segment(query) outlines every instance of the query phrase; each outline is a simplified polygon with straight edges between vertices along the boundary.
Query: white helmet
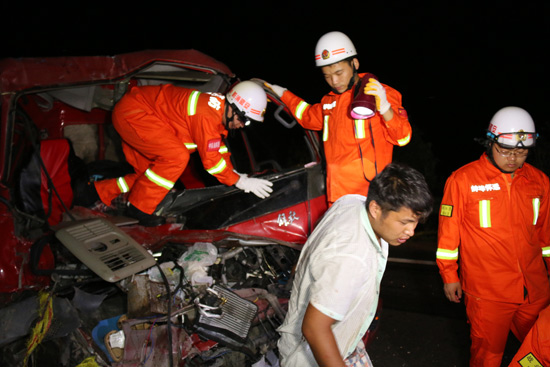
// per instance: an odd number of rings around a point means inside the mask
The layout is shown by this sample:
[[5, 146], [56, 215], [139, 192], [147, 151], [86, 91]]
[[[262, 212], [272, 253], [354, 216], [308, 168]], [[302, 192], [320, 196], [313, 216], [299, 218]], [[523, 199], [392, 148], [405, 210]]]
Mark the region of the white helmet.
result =
[[333, 64], [357, 55], [356, 50], [351, 40], [343, 32], [333, 31], [322, 36], [317, 43], [315, 50], [315, 62], [317, 67], [321, 67]]
[[535, 142], [538, 136], [536, 132], [534, 122], [528, 112], [521, 108], [512, 106], [500, 109], [492, 118], [489, 125], [487, 135], [489, 139], [495, 142], [504, 148], [512, 149], [517, 148], [530, 148], [535, 146]]
[[267, 103], [267, 96], [263, 88], [253, 81], [243, 81], [233, 86], [233, 87], [226, 95], [227, 100], [230, 105], [233, 106], [235, 113], [239, 114], [243, 119], [243, 121], [252, 120], [263, 122]]

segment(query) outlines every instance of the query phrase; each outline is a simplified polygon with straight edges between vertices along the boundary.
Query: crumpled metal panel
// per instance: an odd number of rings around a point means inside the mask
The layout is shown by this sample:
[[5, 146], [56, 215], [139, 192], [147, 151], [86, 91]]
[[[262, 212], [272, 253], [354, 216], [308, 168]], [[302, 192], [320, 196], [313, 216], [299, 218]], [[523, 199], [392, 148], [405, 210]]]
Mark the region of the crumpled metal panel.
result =
[[96, 81], [119, 79], [156, 61], [163, 61], [188, 66], [193, 69], [222, 73], [233, 76], [228, 66], [199, 51], [191, 49], [192, 50], [149, 50], [112, 56], [91, 56], [69, 57], [35, 58], [8, 58], [0, 60], [0, 92], [4, 93], [21, 91], [25, 89], [67, 84], [82, 83], [87, 84]]

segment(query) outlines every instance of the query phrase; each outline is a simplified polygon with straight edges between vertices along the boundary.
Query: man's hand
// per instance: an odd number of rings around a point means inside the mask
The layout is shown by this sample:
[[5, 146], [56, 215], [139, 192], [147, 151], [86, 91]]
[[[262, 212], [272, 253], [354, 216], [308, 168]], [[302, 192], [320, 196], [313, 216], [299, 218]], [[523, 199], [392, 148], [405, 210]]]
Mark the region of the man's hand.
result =
[[454, 283], [448, 283], [444, 284], [444, 292], [446, 297], [452, 302], [456, 303], [460, 303], [462, 296], [462, 290], [460, 282], [456, 282]]
[[239, 174], [240, 178], [235, 185], [238, 188], [242, 190], [247, 193], [251, 192], [257, 196], [263, 199], [270, 196], [271, 192], [273, 191], [272, 187], [273, 183], [269, 181], [264, 179], [254, 178], [249, 177], [245, 174]]
[[346, 366], [341, 356], [333, 333], [331, 327], [335, 320], [324, 314], [318, 310], [313, 306], [309, 304], [306, 310], [302, 324], [302, 333], [310, 346], [314, 356], [319, 366]]
[[387, 99], [385, 88], [374, 78], [370, 78], [369, 81], [365, 87], [364, 92], [366, 94], [375, 96], [377, 109], [382, 116], [390, 109], [391, 105]]

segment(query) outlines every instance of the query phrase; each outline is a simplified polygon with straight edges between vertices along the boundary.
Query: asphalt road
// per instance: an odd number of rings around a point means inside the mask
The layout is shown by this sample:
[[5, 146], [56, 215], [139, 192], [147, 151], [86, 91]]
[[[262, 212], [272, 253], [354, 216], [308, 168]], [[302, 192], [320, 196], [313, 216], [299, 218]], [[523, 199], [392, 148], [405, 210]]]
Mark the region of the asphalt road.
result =
[[[381, 295], [383, 306], [378, 329], [375, 339], [368, 347], [368, 352], [375, 367], [421, 367], [430, 366], [453, 367], [468, 367], [469, 355], [469, 331], [463, 303], [454, 305], [443, 296], [442, 284], [435, 261], [436, 240], [416, 240], [398, 247], [390, 248], [390, 258], [382, 283]], [[510, 336], [501, 367], [507, 367], [520, 344], [511, 334]]]

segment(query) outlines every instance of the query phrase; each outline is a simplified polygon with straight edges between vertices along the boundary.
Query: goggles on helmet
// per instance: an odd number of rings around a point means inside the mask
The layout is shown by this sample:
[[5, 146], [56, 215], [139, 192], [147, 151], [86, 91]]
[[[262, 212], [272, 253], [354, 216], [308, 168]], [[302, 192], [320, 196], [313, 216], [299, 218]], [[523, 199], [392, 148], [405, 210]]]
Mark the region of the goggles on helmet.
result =
[[519, 132], [503, 133], [496, 135], [490, 132], [487, 132], [488, 139], [496, 143], [503, 148], [508, 149], [524, 149], [531, 148], [535, 146], [536, 139], [538, 138], [538, 133], [534, 132], [525, 132], [521, 130]]

